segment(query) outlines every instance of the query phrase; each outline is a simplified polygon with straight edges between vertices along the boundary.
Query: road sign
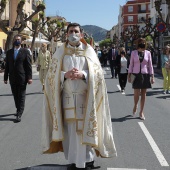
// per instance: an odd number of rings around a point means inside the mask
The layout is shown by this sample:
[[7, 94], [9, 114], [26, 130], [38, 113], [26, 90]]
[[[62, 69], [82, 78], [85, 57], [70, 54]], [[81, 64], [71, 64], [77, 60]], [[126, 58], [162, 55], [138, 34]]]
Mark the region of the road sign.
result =
[[157, 24], [157, 30], [160, 32], [164, 32], [166, 29], [166, 27], [165, 23], [160, 22], [160, 23]]

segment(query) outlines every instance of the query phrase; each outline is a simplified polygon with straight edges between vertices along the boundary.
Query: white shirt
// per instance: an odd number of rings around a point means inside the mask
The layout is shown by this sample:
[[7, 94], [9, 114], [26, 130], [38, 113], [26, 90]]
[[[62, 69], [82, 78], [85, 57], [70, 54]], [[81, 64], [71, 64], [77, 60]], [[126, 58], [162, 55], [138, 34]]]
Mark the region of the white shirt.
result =
[[120, 73], [127, 73], [127, 59], [125, 57], [121, 57], [121, 69]]

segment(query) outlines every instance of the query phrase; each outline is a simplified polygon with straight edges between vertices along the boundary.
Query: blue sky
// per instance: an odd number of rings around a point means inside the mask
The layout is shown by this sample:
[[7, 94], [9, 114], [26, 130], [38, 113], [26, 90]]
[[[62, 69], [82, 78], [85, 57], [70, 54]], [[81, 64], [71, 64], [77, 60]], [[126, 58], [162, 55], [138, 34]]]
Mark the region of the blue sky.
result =
[[72, 22], [76, 22], [80, 24], [81, 25], [94, 25], [110, 30], [114, 25], [118, 23], [119, 5], [124, 5], [126, 2], [126, 0], [83, 0], [85, 1], [77, 0], [45, 0], [46, 6], [46, 16], [54, 16], [58, 15], [66, 18], [67, 21]]

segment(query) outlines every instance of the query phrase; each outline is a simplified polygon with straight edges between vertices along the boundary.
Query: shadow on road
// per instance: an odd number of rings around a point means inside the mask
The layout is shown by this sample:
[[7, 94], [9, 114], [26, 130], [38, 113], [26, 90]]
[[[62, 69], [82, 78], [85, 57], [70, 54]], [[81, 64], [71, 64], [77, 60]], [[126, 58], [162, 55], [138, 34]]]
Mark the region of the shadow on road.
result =
[[12, 94], [1, 94], [0, 96], [12, 96]]
[[139, 117], [133, 117], [132, 115], [128, 115], [123, 117], [117, 118], [111, 118], [111, 121], [114, 122], [122, 122], [132, 119], [139, 119]]
[[155, 91], [147, 91], [146, 96], [150, 96], [162, 94], [162, 90], [159, 90]]
[[[35, 92], [31, 93], [26, 93], [26, 95], [30, 95], [43, 94], [43, 92]], [[11, 94], [1, 94], [0, 97], [3, 96], [14, 96]]]
[[43, 94], [43, 92], [35, 92], [33, 93], [28, 93], [25, 95], [34, 95], [39, 94]]
[[116, 93], [120, 92], [119, 93], [121, 92], [118, 90], [116, 91], [107, 91], [108, 94]]
[[19, 169], [14, 169], [17, 170], [67, 170], [69, 165], [64, 165], [50, 164], [44, 164], [42, 165], [38, 165], [36, 166], [23, 168]]
[[15, 116], [15, 114], [7, 114], [3, 115], [0, 115], [0, 121], [13, 121], [15, 123], [16, 122], [16, 118], [7, 118], [5, 117], [11, 116]]
[[166, 99], [170, 100], [170, 95], [167, 96], [163, 95], [165, 96], [160, 96], [155, 98], [162, 99]]

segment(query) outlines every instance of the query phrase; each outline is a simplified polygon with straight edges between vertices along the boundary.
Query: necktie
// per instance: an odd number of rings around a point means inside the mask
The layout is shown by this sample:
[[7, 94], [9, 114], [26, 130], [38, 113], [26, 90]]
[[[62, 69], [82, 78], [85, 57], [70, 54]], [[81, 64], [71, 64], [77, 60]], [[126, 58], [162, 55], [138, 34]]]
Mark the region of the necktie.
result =
[[14, 60], [15, 60], [18, 53], [18, 50], [15, 49], [14, 52]]
[[112, 60], [115, 60], [115, 49], [113, 49], [112, 52]]

